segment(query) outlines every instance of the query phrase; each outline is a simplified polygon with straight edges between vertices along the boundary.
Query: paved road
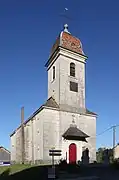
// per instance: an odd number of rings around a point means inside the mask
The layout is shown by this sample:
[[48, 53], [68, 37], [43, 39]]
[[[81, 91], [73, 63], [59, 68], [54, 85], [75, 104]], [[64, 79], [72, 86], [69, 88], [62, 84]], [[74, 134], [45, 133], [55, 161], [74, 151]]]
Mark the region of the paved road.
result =
[[[99, 177], [91, 176], [89, 177], [83, 177], [71, 178], [69, 179], [68, 177], [68, 180], [100, 180], [100, 178]], [[66, 178], [64, 179], [58, 179], [61, 180], [66, 180]]]
[[60, 175], [59, 180], [92, 180], [90, 179], [95, 180], [119, 180], [119, 170], [118, 170], [111, 168], [106, 168], [103, 167], [99, 168], [85, 168], [78, 173], [79, 174], [74, 174], [62, 173]]

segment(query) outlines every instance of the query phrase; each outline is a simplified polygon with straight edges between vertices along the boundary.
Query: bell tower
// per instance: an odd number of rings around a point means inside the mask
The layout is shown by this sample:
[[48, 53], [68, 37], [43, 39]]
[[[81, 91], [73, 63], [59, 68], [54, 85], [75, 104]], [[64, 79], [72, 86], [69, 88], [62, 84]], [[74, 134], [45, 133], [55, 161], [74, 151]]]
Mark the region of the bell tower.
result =
[[72, 35], [69, 31], [68, 29], [68, 25], [66, 24], [65, 23], [64, 28], [64, 29], [56, 40], [51, 50], [51, 53], [49, 59], [46, 64], [47, 69], [48, 73], [48, 98], [53, 97], [57, 103], [59, 105], [60, 109], [65, 110], [71, 111], [71, 110], [75, 112], [85, 111], [85, 65], [87, 57], [84, 53], [82, 48], [82, 44], [80, 40]]

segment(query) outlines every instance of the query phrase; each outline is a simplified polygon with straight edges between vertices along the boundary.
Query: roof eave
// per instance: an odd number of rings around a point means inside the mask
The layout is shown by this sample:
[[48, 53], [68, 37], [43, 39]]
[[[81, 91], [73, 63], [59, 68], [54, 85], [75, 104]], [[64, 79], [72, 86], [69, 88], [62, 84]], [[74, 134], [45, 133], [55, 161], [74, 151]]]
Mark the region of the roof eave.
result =
[[87, 59], [89, 57], [85, 55], [75, 51], [69, 49], [64, 47], [61, 45], [59, 45], [52, 54], [46, 63], [45, 66], [47, 68], [51, 62], [50, 61], [53, 57], [54, 56], [55, 56], [60, 48], [62, 48], [74, 53], [75, 53], [86, 58], [84, 59]]
[[[45, 107], [43, 105], [33, 113], [24, 123], [25, 126], [36, 114], [37, 114]], [[18, 126], [18, 128], [11, 133], [10, 136], [11, 138], [21, 126], [22, 125]]]
[[74, 136], [63, 136], [63, 138], [67, 140], [71, 140], [82, 141], [87, 142], [86, 137], [82, 137]]
[[[25, 125], [36, 116], [39, 112], [45, 108], [49, 109], [58, 110], [59, 110], [59, 106], [56, 104], [56, 107], [51, 106], [53, 105], [49, 106], [51, 105], [47, 106], [46, 104], [47, 103], [43, 104], [44, 105], [40, 106], [40, 108], [38, 108], [28, 119], [24, 122], [24, 126]], [[15, 131], [14, 130], [12, 134], [10, 134], [10, 137], [12, 137], [21, 126], [21, 124]], [[55, 101], [52, 97], [50, 97], [46, 102], [50, 100], [51, 98]], [[53, 102], [55, 103], [57, 102]]]

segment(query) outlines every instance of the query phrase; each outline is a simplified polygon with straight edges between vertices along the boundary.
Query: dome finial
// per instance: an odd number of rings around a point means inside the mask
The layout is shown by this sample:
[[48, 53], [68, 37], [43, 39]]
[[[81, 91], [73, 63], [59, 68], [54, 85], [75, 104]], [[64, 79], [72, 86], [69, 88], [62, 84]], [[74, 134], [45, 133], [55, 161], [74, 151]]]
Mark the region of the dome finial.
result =
[[66, 32], [70, 34], [70, 32], [68, 30], [68, 24], [65, 24], [64, 27], [64, 32]]

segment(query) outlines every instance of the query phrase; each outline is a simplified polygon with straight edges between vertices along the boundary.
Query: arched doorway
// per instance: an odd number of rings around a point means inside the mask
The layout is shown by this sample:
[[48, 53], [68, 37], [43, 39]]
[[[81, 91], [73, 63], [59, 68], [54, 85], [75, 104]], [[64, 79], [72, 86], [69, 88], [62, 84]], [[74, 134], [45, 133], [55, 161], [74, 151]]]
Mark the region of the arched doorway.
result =
[[69, 145], [69, 163], [71, 164], [75, 164], [76, 163], [77, 155], [77, 150], [76, 145], [77, 144], [73, 143]]

